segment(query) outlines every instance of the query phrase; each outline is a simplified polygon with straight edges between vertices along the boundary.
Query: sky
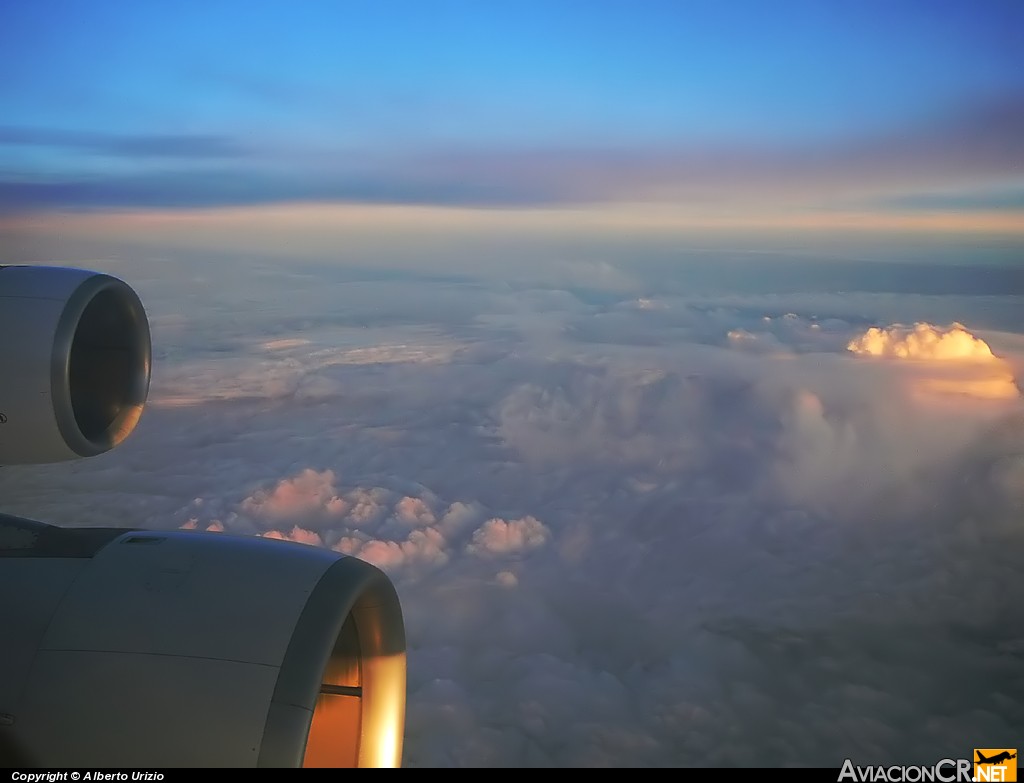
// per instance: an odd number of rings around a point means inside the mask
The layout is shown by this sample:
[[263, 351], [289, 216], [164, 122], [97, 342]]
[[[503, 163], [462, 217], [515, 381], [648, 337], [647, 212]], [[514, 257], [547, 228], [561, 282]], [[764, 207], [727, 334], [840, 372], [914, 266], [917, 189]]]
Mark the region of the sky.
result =
[[5, 108], [0, 130], [0, 211], [16, 215], [40, 211], [232, 207], [275, 204], [421, 205], [494, 209], [636, 204], [665, 208], [677, 221], [727, 217], [733, 225], [790, 215], [819, 221], [916, 219], [966, 213], [982, 227], [1020, 234], [1024, 191], [1020, 162], [1024, 146], [1024, 12], [1018, 2], [865, 2], [836, 5], [792, 0], [783, 4], [691, 2], [358, 2], [262, 3], [258, 12], [242, 2], [78, 2], [6, 3], [0, 38], [0, 98]]
[[0, 468], [1, 511], [69, 526], [101, 525], [263, 536], [330, 548], [380, 566], [396, 584], [407, 624], [409, 677], [404, 764], [411, 767], [650, 767], [929, 764], [980, 748], [1019, 747], [1024, 726], [1024, 218], [1024, 4], [1013, 2], [706, 3], [702, 2], [118, 3], [6, 3], [0, 19], [0, 262], [81, 266], [120, 276], [141, 294], [153, 330], [151, 397], [136, 431], [117, 449], [86, 461]]

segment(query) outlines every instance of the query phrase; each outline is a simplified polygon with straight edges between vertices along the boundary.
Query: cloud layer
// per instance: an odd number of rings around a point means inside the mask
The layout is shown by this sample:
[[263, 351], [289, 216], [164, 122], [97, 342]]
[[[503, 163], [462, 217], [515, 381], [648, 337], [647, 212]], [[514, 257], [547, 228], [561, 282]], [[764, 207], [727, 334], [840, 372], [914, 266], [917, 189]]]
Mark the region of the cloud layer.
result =
[[1024, 357], [1024, 302], [1018, 297], [805, 293], [671, 295], [672, 281], [635, 293], [584, 294], [572, 288], [395, 278], [362, 284], [286, 266], [240, 268], [135, 266], [153, 324], [157, 354], [151, 403], [137, 432], [118, 450], [87, 461], [0, 471], [5, 511], [72, 525], [129, 525], [262, 535], [332, 548], [376, 563], [396, 581], [410, 642], [406, 763], [410, 766], [754, 766], [925, 763], [1019, 740], [1024, 641], [1024, 404], [1019, 396], [923, 392], [921, 384], [1015, 377]]
[[[792, 142], [686, 140], [622, 144], [585, 142], [572, 138], [542, 144], [402, 145], [383, 154], [374, 143], [357, 150], [292, 141], [286, 145], [266, 139], [254, 153], [250, 141], [216, 135], [111, 135], [92, 131], [0, 126], [0, 146], [66, 149], [100, 159], [100, 164], [79, 162], [67, 172], [34, 171], [13, 159], [6, 176], [0, 178], [0, 214], [83, 208], [136, 208], [233, 206], [290, 202], [332, 202], [479, 207], [543, 207], [602, 203], [659, 202], [695, 210], [701, 215], [776, 212], [779, 208], [812, 207], [811, 214], [844, 209], [880, 213], [938, 211], [948, 220], [958, 212], [992, 209], [1020, 213], [1004, 194], [1020, 185], [1012, 172], [1024, 151], [1024, 116], [1021, 95], [1013, 90], [987, 99], [965, 102], [912, 124], [856, 136]], [[188, 167], [137, 165], [156, 159], [187, 161]], [[135, 166], [112, 168], [103, 159], [138, 160]]]

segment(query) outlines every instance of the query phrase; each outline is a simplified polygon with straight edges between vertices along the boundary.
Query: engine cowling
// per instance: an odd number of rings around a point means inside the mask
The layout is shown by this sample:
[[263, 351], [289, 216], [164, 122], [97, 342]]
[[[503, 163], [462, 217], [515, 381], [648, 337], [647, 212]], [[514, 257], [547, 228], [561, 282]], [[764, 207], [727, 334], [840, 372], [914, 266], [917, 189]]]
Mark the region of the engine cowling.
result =
[[47, 463], [98, 455], [118, 445], [135, 429], [148, 396], [151, 368], [151, 340], [148, 320], [143, 305], [132, 288], [117, 278], [97, 272], [62, 267], [0, 266], [0, 464]]
[[[195, 767], [400, 766], [404, 725], [406, 669], [404, 625], [396, 591], [383, 572], [362, 561], [320, 548], [253, 537], [179, 531], [155, 532], [109, 528], [63, 528], [0, 514], [0, 766]], [[118, 445], [134, 430], [144, 407], [150, 382], [151, 342], [147, 317], [138, 296], [125, 282], [104, 274], [61, 267], [0, 266], [0, 464], [52, 462], [97, 455]]]
[[87, 767], [397, 767], [401, 762], [405, 707], [406, 655], [403, 618], [397, 595], [386, 575], [368, 563], [321, 548], [261, 538], [192, 531], [153, 531], [95, 528], [64, 529], [0, 513], [0, 699], [0, 766]]

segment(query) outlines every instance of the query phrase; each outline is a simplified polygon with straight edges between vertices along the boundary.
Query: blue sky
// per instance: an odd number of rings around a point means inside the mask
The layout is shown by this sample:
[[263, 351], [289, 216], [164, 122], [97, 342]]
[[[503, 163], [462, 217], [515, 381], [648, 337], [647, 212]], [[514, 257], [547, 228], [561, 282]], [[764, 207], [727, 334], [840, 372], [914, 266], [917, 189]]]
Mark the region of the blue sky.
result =
[[819, 201], [822, 187], [846, 206], [877, 196], [881, 205], [949, 204], [966, 210], [994, 202], [1017, 204], [1023, 178], [1018, 165], [1024, 119], [1024, 6], [1016, 2], [585, 2], [581, 0], [498, 2], [117, 2], [6, 3], [0, 28], [0, 105], [0, 208], [213, 206], [302, 200], [477, 205], [511, 205], [646, 199], [693, 202], [688, 186], [726, 201], [792, 186], [794, 198]]

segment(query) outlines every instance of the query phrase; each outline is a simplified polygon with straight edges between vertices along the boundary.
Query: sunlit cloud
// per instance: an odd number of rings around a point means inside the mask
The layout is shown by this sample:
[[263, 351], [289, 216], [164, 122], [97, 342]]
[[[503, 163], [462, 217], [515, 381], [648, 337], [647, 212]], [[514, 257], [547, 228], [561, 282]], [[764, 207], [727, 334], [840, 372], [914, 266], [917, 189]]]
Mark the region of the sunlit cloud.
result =
[[885, 328], [872, 327], [864, 334], [849, 343], [848, 350], [855, 354], [904, 359], [935, 361], [995, 361], [992, 351], [985, 341], [969, 333], [962, 324], [955, 324], [944, 328], [925, 323], [916, 323], [912, 327], [896, 326]]
[[973, 335], [961, 324], [955, 323], [945, 328], [925, 323], [917, 323], [912, 326], [895, 325], [887, 328], [873, 327], [849, 342], [847, 349], [858, 356], [905, 361], [916, 365], [912, 374], [914, 389], [923, 396], [962, 395], [974, 398], [997, 400], [1016, 400], [1021, 393], [1014, 378], [1010, 363], [994, 355], [986, 341]]
[[313, 513], [329, 516], [342, 516], [349, 510], [349, 504], [337, 495], [334, 485], [334, 474], [330, 470], [319, 472], [307, 469], [294, 478], [280, 481], [271, 491], [260, 490], [242, 502], [242, 510], [255, 516], [272, 519], [304, 516]]

